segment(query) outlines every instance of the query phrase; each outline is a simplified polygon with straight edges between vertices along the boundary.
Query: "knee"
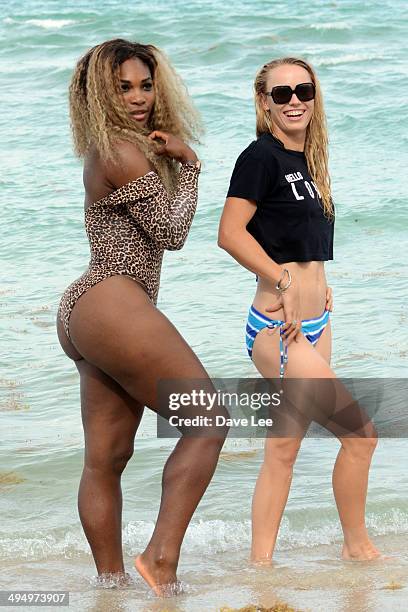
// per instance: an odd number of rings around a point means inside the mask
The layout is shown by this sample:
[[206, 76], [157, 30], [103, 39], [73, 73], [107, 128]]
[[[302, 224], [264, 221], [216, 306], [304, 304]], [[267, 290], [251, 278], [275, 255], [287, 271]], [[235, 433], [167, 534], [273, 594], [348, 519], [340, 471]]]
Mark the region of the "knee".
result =
[[205, 452], [209, 452], [214, 451], [219, 453], [224, 443], [230, 429], [224, 420], [218, 422], [214, 419], [219, 419], [219, 413], [215, 416], [209, 417], [204, 417], [209, 419], [210, 423], [205, 422], [204, 424], [199, 427], [191, 427], [193, 426], [179, 428], [184, 440], [194, 440], [194, 444]]
[[225, 441], [225, 437], [224, 433], [220, 434], [218, 431], [216, 435], [208, 437], [200, 438], [198, 443], [200, 447], [200, 452], [208, 454], [208, 453], [213, 454], [219, 454], [222, 448]]
[[106, 474], [115, 475], [121, 475], [133, 454], [133, 446], [131, 447], [121, 448], [99, 449], [94, 451], [86, 449], [85, 456], [85, 467], [90, 470]]
[[376, 431], [374, 429], [370, 434], [371, 437], [365, 437], [345, 439], [342, 440], [342, 446], [345, 451], [353, 461], [361, 461], [370, 460], [374, 452], [378, 442]]
[[195, 437], [189, 436], [183, 436], [184, 443], [194, 457], [203, 457], [203, 466], [207, 464], [207, 460], [212, 461], [217, 461], [225, 440], [225, 437], [220, 437], [217, 433], [217, 436], [207, 436], [203, 437], [199, 436]]
[[273, 440], [273, 444], [269, 444], [265, 452], [265, 464], [274, 464], [275, 468], [277, 462], [281, 468], [290, 469], [292, 468], [296, 460], [301, 443], [301, 441], [297, 439]]

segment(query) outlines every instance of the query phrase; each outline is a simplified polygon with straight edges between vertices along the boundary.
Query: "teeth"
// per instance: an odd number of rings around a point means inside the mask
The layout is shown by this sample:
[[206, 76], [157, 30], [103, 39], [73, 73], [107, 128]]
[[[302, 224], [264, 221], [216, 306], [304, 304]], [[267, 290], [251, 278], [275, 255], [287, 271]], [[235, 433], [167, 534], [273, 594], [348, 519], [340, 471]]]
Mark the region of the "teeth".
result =
[[303, 115], [303, 111], [291, 111], [284, 113], [289, 116], [299, 116]]

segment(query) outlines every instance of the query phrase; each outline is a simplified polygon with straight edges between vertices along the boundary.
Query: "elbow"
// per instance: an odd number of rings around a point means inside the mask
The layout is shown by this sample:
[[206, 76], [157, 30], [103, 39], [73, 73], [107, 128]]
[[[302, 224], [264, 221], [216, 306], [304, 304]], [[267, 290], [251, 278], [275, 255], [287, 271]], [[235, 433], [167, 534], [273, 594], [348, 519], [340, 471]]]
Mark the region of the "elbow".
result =
[[174, 251], [181, 250], [184, 245], [184, 240], [183, 242], [171, 243], [167, 243], [167, 244], [164, 248], [169, 251]]
[[181, 250], [184, 245], [186, 241], [187, 237], [187, 235], [177, 235], [173, 236], [170, 236], [163, 246], [167, 250], [172, 251]]
[[222, 249], [228, 252], [230, 251], [232, 243], [232, 237], [230, 232], [228, 232], [224, 229], [220, 228], [218, 234], [217, 245]]

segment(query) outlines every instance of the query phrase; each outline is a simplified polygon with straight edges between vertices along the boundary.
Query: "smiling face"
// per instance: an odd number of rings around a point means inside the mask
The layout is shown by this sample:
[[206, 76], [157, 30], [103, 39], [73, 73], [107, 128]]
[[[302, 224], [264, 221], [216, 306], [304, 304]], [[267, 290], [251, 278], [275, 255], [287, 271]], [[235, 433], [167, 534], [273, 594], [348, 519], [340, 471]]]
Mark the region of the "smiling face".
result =
[[[306, 129], [312, 117], [314, 109], [314, 100], [303, 102], [298, 99], [294, 92], [288, 103], [282, 104], [275, 104], [271, 96], [267, 95], [262, 95], [262, 104], [263, 108], [269, 115], [274, 127], [274, 133], [285, 145], [290, 144], [294, 141], [299, 142], [304, 141], [306, 134]], [[270, 69], [267, 76], [266, 92], [270, 92], [276, 86], [288, 85], [294, 90], [296, 86], [301, 83], [312, 83], [311, 76], [307, 70], [301, 66], [294, 64], [283, 64]]]
[[152, 77], [148, 66], [137, 58], [132, 58], [125, 61], [121, 64], [119, 73], [123, 98], [126, 106], [131, 116], [141, 127], [145, 127], [151, 115], [155, 98], [155, 94]]

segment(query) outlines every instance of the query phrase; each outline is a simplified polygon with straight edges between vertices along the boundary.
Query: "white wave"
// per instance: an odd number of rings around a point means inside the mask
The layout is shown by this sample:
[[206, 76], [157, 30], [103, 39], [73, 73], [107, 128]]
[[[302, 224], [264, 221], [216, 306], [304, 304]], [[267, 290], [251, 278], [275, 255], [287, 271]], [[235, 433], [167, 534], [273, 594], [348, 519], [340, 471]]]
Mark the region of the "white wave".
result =
[[367, 523], [370, 529], [377, 535], [381, 535], [405, 533], [408, 531], [408, 518], [406, 514], [398, 509], [392, 508], [384, 514], [370, 514], [368, 517]]
[[185, 539], [188, 544], [189, 548], [198, 552], [212, 553], [216, 553], [242, 550], [243, 546], [250, 546], [250, 539], [251, 525], [249, 520], [243, 521], [228, 521], [218, 520], [204, 521], [202, 520], [198, 522], [192, 522], [187, 531]]
[[79, 554], [84, 554], [89, 553], [89, 546], [83, 534], [79, 532], [73, 533], [68, 532], [62, 537], [50, 533], [42, 534], [37, 532], [34, 537], [24, 537], [0, 539], [0, 558], [7, 559], [19, 558], [24, 559], [44, 559], [56, 556], [62, 556], [66, 558], [76, 557]]
[[26, 21], [26, 23], [32, 25], [40, 27], [47, 29], [59, 29], [68, 25], [71, 25], [75, 23], [75, 20], [63, 19], [58, 20], [54, 19], [43, 19], [45, 20], [37, 19], [31, 19]]
[[[21, 536], [17, 538], [0, 537], [0, 559], [45, 559], [55, 557], [73, 558], [84, 555], [89, 556], [91, 551], [79, 524], [62, 534], [60, 529], [50, 532], [38, 532], [31, 537]], [[241, 521], [205, 520], [194, 521], [190, 524], [184, 540], [187, 548], [195, 553], [208, 555], [226, 552], [238, 552], [250, 547], [251, 528], [250, 519]], [[292, 521], [289, 517], [284, 517], [276, 550], [292, 550], [300, 547], [311, 548], [322, 545], [333, 544], [342, 540], [340, 525], [337, 519], [326, 521], [318, 526], [314, 524], [300, 529], [294, 529]], [[401, 534], [408, 534], [408, 514], [398, 509], [393, 508], [379, 514], [371, 513], [367, 515], [367, 524], [374, 535]], [[153, 521], [131, 521], [123, 528], [123, 542], [125, 554], [132, 555], [143, 548], [151, 537], [154, 527]]]
[[15, 20], [9, 17], [7, 17], [3, 19], [3, 22], [7, 24], [15, 23]]
[[310, 27], [311, 29], [320, 30], [349, 30], [351, 29], [351, 25], [345, 22], [331, 22], [327, 23], [311, 24]]
[[313, 61], [313, 65], [318, 66], [325, 66], [336, 65], [346, 63], [351, 63], [369, 61], [377, 61], [385, 57], [382, 55], [362, 54], [347, 54], [334, 58], [317, 58]]

